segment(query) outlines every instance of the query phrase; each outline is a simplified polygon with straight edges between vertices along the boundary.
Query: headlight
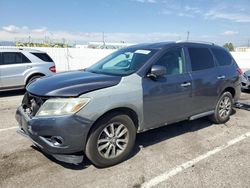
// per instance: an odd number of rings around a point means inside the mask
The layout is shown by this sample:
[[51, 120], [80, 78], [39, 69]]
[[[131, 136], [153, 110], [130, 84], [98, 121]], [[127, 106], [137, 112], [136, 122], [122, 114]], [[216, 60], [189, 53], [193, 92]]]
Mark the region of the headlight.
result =
[[77, 112], [85, 106], [91, 100], [88, 98], [58, 98], [54, 99], [48, 99], [40, 108], [36, 115], [37, 116], [47, 116], [64, 115], [73, 114]]

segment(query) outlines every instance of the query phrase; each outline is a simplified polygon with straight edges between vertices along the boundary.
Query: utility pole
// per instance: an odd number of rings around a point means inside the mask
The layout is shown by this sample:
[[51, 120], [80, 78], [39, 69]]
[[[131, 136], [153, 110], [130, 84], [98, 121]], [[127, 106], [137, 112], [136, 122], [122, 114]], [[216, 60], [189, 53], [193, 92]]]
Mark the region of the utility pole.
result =
[[189, 39], [190, 32], [188, 31], [187, 31], [187, 42]]
[[105, 49], [105, 36], [103, 31], [102, 33], [102, 38], [103, 46]]
[[31, 36], [29, 36], [28, 39], [29, 46], [30, 46], [31, 40]]

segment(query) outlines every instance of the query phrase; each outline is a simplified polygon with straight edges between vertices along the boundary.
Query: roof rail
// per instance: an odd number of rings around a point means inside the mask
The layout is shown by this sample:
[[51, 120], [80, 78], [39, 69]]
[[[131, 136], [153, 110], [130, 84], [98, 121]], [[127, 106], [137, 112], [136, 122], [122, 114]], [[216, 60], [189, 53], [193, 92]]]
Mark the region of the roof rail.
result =
[[178, 43], [185, 42], [190, 43], [194, 43], [201, 44], [205, 44], [216, 45], [212, 42], [201, 41], [189, 40], [180, 40], [175, 42]]

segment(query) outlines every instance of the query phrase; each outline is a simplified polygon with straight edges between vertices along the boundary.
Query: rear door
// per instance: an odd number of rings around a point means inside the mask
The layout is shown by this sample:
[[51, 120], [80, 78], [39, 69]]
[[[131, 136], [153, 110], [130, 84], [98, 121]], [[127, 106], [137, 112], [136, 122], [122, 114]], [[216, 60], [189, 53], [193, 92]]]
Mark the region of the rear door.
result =
[[144, 122], [145, 128], [147, 129], [160, 126], [171, 123], [176, 121], [185, 119], [189, 116], [191, 111], [189, 107], [192, 105], [191, 90], [191, 78], [186, 68], [185, 55], [182, 47], [176, 47], [168, 50], [157, 60], [155, 64], [158, 65], [165, 66], [167, 71], [166, 75], [155, 80], [146, 77], [142, 79], [143, 93], [143, 100]]
[[24, 82], [25, 78], [25, 71], [30, 68], [32, 67], [31, 64], [30, 60], [20, 52], [2, 52], [2, 58], [1, 71], [1, 75], [2, 87], [7, 88], [23, 86], [26, 84]]
[[210, 49], [205, 46], [188, 46], [187, 49], [189, 55], [189, 59], [191, 67], [192, 85], [192, 107], [194, 114], [194, 115], [200, 113], [212, 110], [214, 109], [218, 96], [218, 92], [217, 90], [219, 86], [219, 83], [217, 78], [219, 74], [218, 69], [217, 69], [211, 52]]

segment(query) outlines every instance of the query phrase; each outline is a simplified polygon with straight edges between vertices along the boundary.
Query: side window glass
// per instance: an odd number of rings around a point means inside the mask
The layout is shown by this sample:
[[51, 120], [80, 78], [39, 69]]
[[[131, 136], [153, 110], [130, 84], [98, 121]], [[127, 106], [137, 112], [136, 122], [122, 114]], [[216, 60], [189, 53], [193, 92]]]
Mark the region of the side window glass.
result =
[[0, 53], [0, 65], [2, 65], [3, 64], [2, 59], [2, 53]]
[[156, 65], [160, 65], [166, 67], [166, 74], [169, 75], [183, 74], [184, 72], [184, 61], [182, 48], [178, 48], [170, 50], [163, 55], [157, 62]]
[[221, 49], [219, 49], [213, 48], [212, 51], [217, 61], [220, 66], [230, 65], [232, 63], [232, 59], [230, 55], [225, 50]]
[[3, 52], [2, 55], [2, 61], [4, 62], [1, 62], [5, 65], [10, 64], [15, 64], [16, 62], [16, 53], [8, 52]]
[[22, 55], [22, 63], [30, 63], [31, 62], [24, 54], [20, 54]]
[[3, 65], [14, 64], [28, 63], [31, 61], [28, 58], [21, 53], [19, 52], [3, 52], [2, 55], [2, 63]]
[[22, 54], [20, 53], [15, 53], [15, 57], [16, 59], [15, 63], [20, 64], [18, 63], [22, 63]]
[[207, 69], [214, 67], [214, 64], [213, 57], [208, 48], [203, 48], [192, 47], [188, 48], [188, 49], [191, 62], [192, 71], [195, 71]]

